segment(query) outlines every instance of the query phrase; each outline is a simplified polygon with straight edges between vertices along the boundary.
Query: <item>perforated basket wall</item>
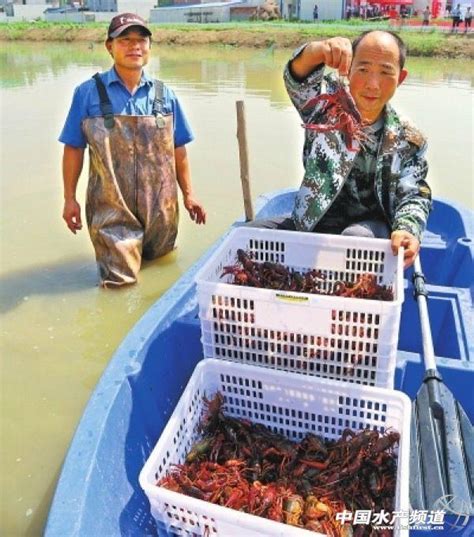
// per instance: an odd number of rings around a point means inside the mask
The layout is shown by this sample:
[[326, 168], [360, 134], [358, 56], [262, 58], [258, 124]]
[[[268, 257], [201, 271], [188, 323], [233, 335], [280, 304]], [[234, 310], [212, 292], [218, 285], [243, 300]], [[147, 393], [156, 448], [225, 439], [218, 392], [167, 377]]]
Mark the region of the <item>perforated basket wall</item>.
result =
[[[368, 428], [382, 432], [390, 428], [396, 429], [401, 435], [397, 456], [397, 480], [395, 510], [407, 512], [409, 507], [408, 488], [409, 481], [410, 401], [406, 395], [396, 391], [344, 383], [234, 363], [207, 359], [199, 363], [163, 433], [140, 474], [140, 484], [149, 499], [152, 513], [160, 528], [178, 535], [191, 535], [263, 537], [318, 536], [318, 534], [219, 506], [156, 486], [157, 481], [167, 473], [172, 464], [182, 463], [198, 436], [197, 429], [203, 410], [203, 395], [210, 396], [219, 390], [225, 397], [225, 412], [229, 415], [261, 423], [293, 440], [301, 440], [309, 431], [328, 439], [338, 439], [346, 427], [356, 430]], [[409, 535], [400, 527], [395, 530], [394, 535]]]
[[[240, 362], [380, 387], [393, 387], [401, 307], [403, 300], [403, 277], [401, 256], [393, 256], [389, 240], [279, 231], [242, 227], [230, 233], [223, 243], [196, 276], [204, 356]], [[237, 249], [243, 249], [259, 262], [268, 261], [277, 262], [299, 271], [319, 270], [326, 276], [324, 290], [331, 292], [337, 281], [355, 281], [359, 275], [366, 273], [375, 274], [379, 283], [393, 288], [395, 301], [367, 300], [262, 289], [231, 285], [231, 275], [222, 276], [224, 266], [236, 264]]]

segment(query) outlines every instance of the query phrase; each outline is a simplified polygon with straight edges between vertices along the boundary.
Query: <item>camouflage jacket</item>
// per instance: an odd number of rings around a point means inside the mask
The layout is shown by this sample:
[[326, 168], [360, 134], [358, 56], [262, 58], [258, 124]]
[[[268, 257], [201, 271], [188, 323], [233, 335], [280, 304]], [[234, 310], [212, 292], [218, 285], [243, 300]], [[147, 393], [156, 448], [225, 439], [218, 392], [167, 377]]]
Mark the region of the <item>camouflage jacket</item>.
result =
[[[427, 148], [426, 138], [406, 120], [402, 120], [388, 103], [385, 110], [384, 127], [377, 158], [374, 185], [376, 197], [393, 231], [398, 230], [406, 230], [419, 239], [425, 227], [431, 205], [431, 191], [425, 180], [428, 171], [428, 167], [425, 156]], [[343, 135], [338, 131], [321, 133], [306, 129], [303, 156], [305, 171], [302, 183], [296, 198], [292, 216], [297, 230], [311, 231], [325, 214], [343, 187], [352, 167], [357, 151], [350, 151], [346, 146]], [[334, 74], [324, 75], [324, 66], [317, 69], [300, 83], [291, 76], [288, 64], [285, 69], [284, 78], [287, 90], [294, 105], [305, 123], [326, 123], [325, 118], [318, 106], [308, 110], [303, 110], [304, 105], [311, 99], [323, 92], [332, 93], [336, 91], [338, 82]]]

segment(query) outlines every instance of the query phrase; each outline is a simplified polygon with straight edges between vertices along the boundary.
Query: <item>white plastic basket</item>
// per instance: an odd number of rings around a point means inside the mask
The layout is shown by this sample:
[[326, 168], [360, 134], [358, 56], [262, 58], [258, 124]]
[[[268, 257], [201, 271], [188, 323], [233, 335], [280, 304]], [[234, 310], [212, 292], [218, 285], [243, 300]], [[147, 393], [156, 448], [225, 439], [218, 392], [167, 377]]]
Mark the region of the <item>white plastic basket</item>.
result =
[[[392, 427], [401, 434], [397, 455], [397, 478], [395, 511], [409, 512], [409, 455], [411, 403], [408, 397], [401, 392], [328, 380], [217, 360], [205, 359], [198, 364], [163, 433], [140, 474], [139, 481], [150, 502], [152, 514], [161, 529], [179, 535], [199, 535], [226, 537], [304, 537], [316, 537], [321, 534], [297, 528], [206, 502], [156, 486], [157, 481], [164, 476], [173, 464], [183, 463], [187, 454], [198, 437], [197, 429], [203, 410], [203, 395], [211, 396], [218, 391], [224, 395], [226, 414], [263, 424], [293, 440], [300, 441], [308, 431], [330, 440], [339, 438], [346, 427], [356, 430], [368, 428], [382, 432]], [[406, 536], [409, 532], [401, 526], [394, 529], [394, 536]]]
[[[196, 275], [204, 357], [223, 359], [369, 385], [389, 388], [393, 386], [401, 308], [404, 296], [403, 281], [403, 255], [393, 256], [389, 240], [239, 227], [231, 232], [222, 244]], [[256, 262], [273, 261], [302, 272], [314, 269], [320, 270], [326, 277], [326, 290], [331, 291], [336, 282], [345, 280], [353, 282], [361, 274], [368, 273], [376, 275], [378, 283], [393, 287], [394, 301], [367, 300], [245, 287], [230, 284], [231, 275], [221, 277], [224, 266], [236, 264], [237, 249], [244, 249]]]

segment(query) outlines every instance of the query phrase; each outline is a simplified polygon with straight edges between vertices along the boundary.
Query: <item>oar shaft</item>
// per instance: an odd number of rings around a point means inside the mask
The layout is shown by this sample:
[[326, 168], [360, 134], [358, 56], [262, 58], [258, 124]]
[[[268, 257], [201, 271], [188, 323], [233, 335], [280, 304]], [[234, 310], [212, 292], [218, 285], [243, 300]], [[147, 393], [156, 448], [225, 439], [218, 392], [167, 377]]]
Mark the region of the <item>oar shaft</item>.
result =
[[415, 289], [415, 294], [419, 309], [422, 337], [424, 362], [426, 370], [436, 370], [436, 363], [428, 312], [427, 301], [427, 293], [425, 285], [425, 279], [423, 273], [419, 256], [416, 257], [414, 264], [414, 274], [413, 278]]

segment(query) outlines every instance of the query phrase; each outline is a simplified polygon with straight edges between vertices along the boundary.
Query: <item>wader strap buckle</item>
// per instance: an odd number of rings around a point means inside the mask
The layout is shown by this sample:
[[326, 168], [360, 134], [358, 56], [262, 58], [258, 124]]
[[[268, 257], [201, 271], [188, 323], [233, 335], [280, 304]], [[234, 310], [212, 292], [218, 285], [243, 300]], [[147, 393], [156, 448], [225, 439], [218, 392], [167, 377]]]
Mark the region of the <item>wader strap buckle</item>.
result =
[[106, 128], [110, 130], [114, 127], [115, 123], [112, 106], [107, 93], [105, 86], [98, 72], [92, 77], [95, 81], [97, 89], [99, 94], [100, 104], [101, 113], [104, 118], [104, 124]]
[[164, 92], [163, 82], [159, 80], [154, 80], [155, 93], [155, 97], [152, 108], [152, 113], [156, 119], [156, 124], [158, 128], [165, 128], [165, 120], [163, 116], [164, 96], [163, 98]]

